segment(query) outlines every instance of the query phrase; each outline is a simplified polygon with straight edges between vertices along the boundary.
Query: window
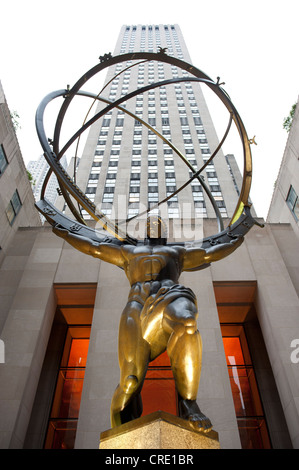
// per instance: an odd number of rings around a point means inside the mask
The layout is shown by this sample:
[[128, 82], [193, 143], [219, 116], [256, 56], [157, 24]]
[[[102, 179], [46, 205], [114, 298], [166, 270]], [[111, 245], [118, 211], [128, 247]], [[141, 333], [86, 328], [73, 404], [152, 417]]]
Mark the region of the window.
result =
[[271, 448], [268, 432], [263, 410], [258, 388], [243, 326], [238, 324], [234, 325], [222, 325], [221, 329], [222, 331], [223, 341], [230, 381], [238, 425], [242, 448], [255, 449]]
[[116, 127], [122, 127], [124, 123], [124, 119], [121, 117], [122, 118], [117, 118], [116, 121]]
[[74, 444], [80, 405], [89, 343], [90, 327], [69, 327], [67, 335], [61, 363], [57, 380], [56, 389], [49, 422], [48, 431], [45, 444], [45, 449], [70, 449], [74, 448]]
[[168, 214], [169, 218], [179, 218], [179, 208], [173, 207], [169, 207], [168, 210]]
[[4, 171], [5, 169], [8, 164], [8, 163], [3, 146], [1, 143], [0, 148], [0, 176]]
[[6, 212], [10, 225], [12, 225], [17, 215], [20, 210], [22, 204], [17, 190], [16, 190], [11, 199], [6, 209]]
[[202, 123], [200, 117], [194, 116], [194, 121], [195, 125], [203, 124]]
[[102, 128], [103, 127], [109, 127], [110, 125], [111, 119], [109, 118], [108, 120], [107, 118], [103, 120]]
[[299, 203], [298, 196], [296, 192], [292, 186], [290, 186], [289, 192], [286, 201], [296, 221], [298, 221], [299, 219]]
[[165, 352], [149, 364], [148, 370], [145, 379], [141, 394], [143, 405], [143, 410], [142, 417], [158, 410], [164, 411], [177, 416], [177, 394], [174, 379], [171, 368], [169, 358], [166, 351]]
[[113, 203], [114, 194], [113, 193], [109, 193], [107, 192], [103, 194], [102, 202], [105, 203]]
[[180, 119], [182, 127], [184, 125], [188, 125], [188, 119], [185, 117], [181, 117]]
[[92, 187], [87, 187], [85, 193], [86, 194], [95, 194], [96, 192], [96, 185], [94, 188], [94, 186]]

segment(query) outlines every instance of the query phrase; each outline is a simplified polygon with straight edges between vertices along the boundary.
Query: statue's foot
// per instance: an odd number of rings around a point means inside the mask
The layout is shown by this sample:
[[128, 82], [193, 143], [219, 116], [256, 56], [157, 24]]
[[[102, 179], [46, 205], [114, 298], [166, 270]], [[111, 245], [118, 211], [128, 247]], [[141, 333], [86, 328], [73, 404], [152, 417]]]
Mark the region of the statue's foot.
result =
[[200, 410], [195, 400], [187, 400], [181, 399], [179, 403], [179, 413], [180, 417], [189, 421], [195, 431], [200, 432], [209, 432], [212, 428], [212, 424], [208, 417], [205, 416]]

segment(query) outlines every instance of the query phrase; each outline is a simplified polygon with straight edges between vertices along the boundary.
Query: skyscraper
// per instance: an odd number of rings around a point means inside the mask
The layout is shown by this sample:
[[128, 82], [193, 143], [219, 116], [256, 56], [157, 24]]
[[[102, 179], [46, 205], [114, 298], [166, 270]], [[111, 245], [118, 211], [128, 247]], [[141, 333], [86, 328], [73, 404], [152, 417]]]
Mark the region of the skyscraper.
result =
[[[37, 202], [40, 199], [42, 186], [47, 173], [49, 169], [49, 166], [42, 154], [37, 161], [29, 161], [27, 168], [31, 175], [33, 180], [32, 184], [33, 188], [33, 193]], [[52, 174], [49, 180], [46, 191], [46, 198], [54, 204], [58, 196], [58, 190], [59, 188], [57, 179], [55, 175], [56, 174]], [[63, 156], [61, 162], [63, 168], [67, 168], [67, 160], [65, 156]]]
[[[179, 81], [173, 84], [166, 84], [149, 90], [125, 102], [121, 109], [114, 109], [102, 117], [90, 131], [77, 172], [77, 182], [80, 187], [102, 212], [117, 219], [131, 218], [167, 198], [189, 179], [190, 171], [188, 164], [197, 171], [208, 161], [219, 143], [200, 85], [194, 82]], [[174, 65], [158, 61], [142, 60], [129, 60], [110, 67], [107, 74], [105, 88], [100, 95], [112, 102], [121, 97], [135, 90], [157, 82], [164, 82], [171, 79], [192, 77], [189, 72]], [[135, 52], [158, 52], [162, 50], [168, 55], [190, 63], [191, 59], [178, 25], [138, 25], [122, 27], [113, 56]], [[220, 149], [215, 159], [209, 162], [202, 173], [206, 183], [222, 217], [232, 217], [238, 196], [231, 174], [231, 168]], [[172, 219], [188, 217], [199, 218], [215, 217], [215, 212], [211, 203], [201, 184], [196, 178], [187, 188], [172, 197], [159, 207], [163, 218]], [[186, 156], [187, 164], [178, 157], [176, 150]], [[103, 103], [99, 103], [98, 110], [103, 108]], [[86, 219], [91, 217], [85, 212]]]

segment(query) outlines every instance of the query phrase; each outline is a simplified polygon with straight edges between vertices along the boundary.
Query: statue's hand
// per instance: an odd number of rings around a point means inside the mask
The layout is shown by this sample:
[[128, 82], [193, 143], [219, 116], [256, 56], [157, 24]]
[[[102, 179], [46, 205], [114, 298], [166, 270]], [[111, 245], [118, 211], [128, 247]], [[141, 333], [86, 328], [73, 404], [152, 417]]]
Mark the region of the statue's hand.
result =
[[236, 234], [233, 239], [232, 239], [230, 243], [236, 246], [236, 247], [240, 246], [243, 242], [244, 240], [244, 236], [242, 235]]
[[109, 237], [103, 237], [105, 238], [101, 239], [99, 243], [104, 243], [109, 244], [107, 243], [111, 244], [113, 243], [113, 239], [112, 239]]
[[65, 238], [68, 234], [69, 233], [67, 229], [65, 229], [58, 224], [54, 226], [53, 227], [53, 232], [58, 236], [62, 238]]

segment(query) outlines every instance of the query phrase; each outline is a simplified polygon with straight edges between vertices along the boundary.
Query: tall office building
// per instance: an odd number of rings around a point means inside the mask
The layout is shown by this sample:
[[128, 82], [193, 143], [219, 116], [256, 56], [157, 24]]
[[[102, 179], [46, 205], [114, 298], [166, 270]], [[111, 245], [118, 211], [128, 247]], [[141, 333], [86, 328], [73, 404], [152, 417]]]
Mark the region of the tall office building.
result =
[[[37, 160], [31, 160], [27, 165], [27, 169], [30, 173], [32, 177], [32, 184], [33, 194], [36, 201], [40, 201], [42, 188], [46, 176], [50, 167], [42, 154]], [[56, 175], [53, 173], [50, 177], [45, 193], [45, 197], [54, 205], [59, 194], [59, 186]], [[65, 170], [67, 166], [67, 160], [65, 154], [61, 160], [61, 165]]]
[[[167, 142], [168, 141], [186, 157], [188, 162], [196, 171], [205, 164], [219, 143], [202, 91], [198, 83], [186, 81], [154, 88], [125, 102], [122, 109], [115, 109], [109, 112], [93, 126], [88, 136], [87, 143], [78, 167], [77, 180], [79, 186], [103, 213], [118, 219], [130, 218], [155, 205], [175, 191], [189, 179], [190, 169]], [[101, 96], [112, 102], [137, 89], [153, 83], [180, 77], [188, 79], [189, 72], [173, 65], [157, 61], [137, 60], [129, 60], [109, 67], [106, 80], [107, 85]], [[164, 48], [167, 55], [178, 58], [190, 63], [191, 59], [178, 25], [139, 25], [122, 27], [113, 56], [130, 52], [157, 52]], [[207, 165], [203, 173], [207, 185], [223, 217], [232, 216], [238, 196], [231, 175], [231, 168], [221, 151], [216, 158]], [[203, 218], [216, 216], [213, 207], [198, 180], [196, 178], [189, 186], [160, 207], [162, 217], [166, 219], [189, 217]], [[98, 111], [103, 108], [103, 103], [99, 103]], [[145, 121], [149, 126], [143, 125], [141, 120]], [[91, 217], [85, 212], [85, 219]], [[164, 140], [156, 133], [163, 135]]]

